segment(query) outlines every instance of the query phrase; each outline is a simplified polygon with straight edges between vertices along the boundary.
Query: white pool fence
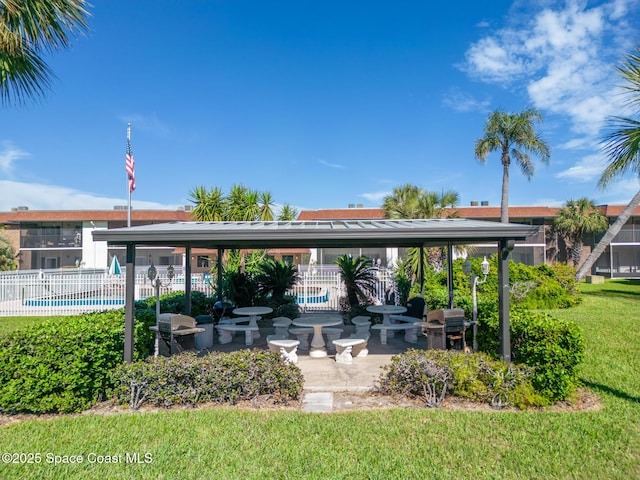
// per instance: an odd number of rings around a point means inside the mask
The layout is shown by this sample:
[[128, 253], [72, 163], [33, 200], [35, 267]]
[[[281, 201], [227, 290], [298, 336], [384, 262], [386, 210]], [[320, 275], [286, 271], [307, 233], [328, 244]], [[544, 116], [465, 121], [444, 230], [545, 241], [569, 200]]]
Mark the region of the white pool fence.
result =
[[[125, 275], [110, 275], [106, 272], [99, 271], [65, 270], [0, 273], [0, 317], [9, 316], [42, 316], [69, 315], [122, 308], [125, 301]], [[302, 272], [299, 276], [299, 281], [288, 293], [296, 297], [296, 302], [302, 311], [340, 310], [340, 298], [344, 296], [344, 288], [338, 272], [334, 269], [321, 269]], [[134, 296], [137, 301], [155, 296], [155, 288], [146, 275], [146, 271], [136, 272]], [[160, 285], [160, 296], [175, 291], [184, 291], [184, 275], [179, 274], [170, 282], [165, 272], [159, 271]], [[195, 274], [192, 277], [192, 291], [202, 291], [206, 296], [213, 296], [215, 292], [209, 275]], [[389, 272], [381, 268], [377, 273], [378, 280], [373, 300], [382, 301], [386, 287], [392, 281]]]

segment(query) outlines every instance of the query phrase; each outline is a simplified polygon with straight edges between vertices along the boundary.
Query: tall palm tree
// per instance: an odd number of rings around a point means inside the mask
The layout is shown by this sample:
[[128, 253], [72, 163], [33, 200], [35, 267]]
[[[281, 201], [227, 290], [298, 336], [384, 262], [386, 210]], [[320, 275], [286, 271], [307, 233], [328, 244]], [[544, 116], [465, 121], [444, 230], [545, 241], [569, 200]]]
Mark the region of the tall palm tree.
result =
[[[604, 151], [608, 157], [609, 161], [599, 180], [599, 188], [605, 188], [614, 180], [629, 174], [640, 180], [640, 47], [636, 47], [634, 51], [627, 54], [622, 65], [616, 68], [626, 83], [622, 86], [626, 95], [626, 105], [635, 110], [636, 118], [624, 117], [613, 117], [609, 119], [610, 132], [605, 137]], [[600, 241], [576, 273], [577, 282], [586, 274], [629, 219], [634, 211], [640, 204], [640, 189], [633, 197], [627, 206], [605, 233]]]
[[482, 163], [486, 163], [486, 158], [490, 153], [497, 151], [501, 152], [501, 160], [503, 167], [503, 173], [501, 207], [501, 222], [505, 223], [509, 222], [508, 207], [509, 183], [509, 169], [512, 157], [521, 169], [523, 174], [529, 179], [533, 176], [535, 169], [530, 154], [534, 154], [540, 157], [542, 163], [547, 164], [550, 156], [550, 150], [546, 143], [541, 139], [535, 128], [535, 122], [542, 122], [542, 116], [537, 110], [528, 109], [520, 113], [508, 113], [497, 110], [490, 114], [485, 127], [484, 136], [476, 141], [475, 148], [475, 155]]
[[12, 99], [20, 103], [27, 99], [41, 96], [50, 85], [53, 74], [43, 57], [48, 53], [70, 46], [71, 35], [83, 32], [87, 29], [88, 3], [83, 0], [4, 0], [0, 4], [0, 101], [5, 105], [11, 104]]
[[582, 254], [583, 241], [585, 234], [594, 233], [598, 233], [606, 230], [608, 223], [607, 219], [590, 199], [584, 197], [577, 200], [571, 200], [567, 201], [564, 207], [559, 210], [558, 215], [554, 220], [554, 226], [561, 235], [568, 239], [571, 245], [570, 250], [571, 258], [575, 268], [579, 266]]

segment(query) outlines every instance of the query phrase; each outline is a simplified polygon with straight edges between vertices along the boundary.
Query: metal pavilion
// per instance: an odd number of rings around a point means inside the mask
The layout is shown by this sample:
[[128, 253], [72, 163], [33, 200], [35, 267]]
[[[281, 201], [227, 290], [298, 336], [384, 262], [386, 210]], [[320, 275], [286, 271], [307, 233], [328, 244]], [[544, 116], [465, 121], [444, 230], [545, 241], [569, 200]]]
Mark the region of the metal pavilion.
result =
[[[537, 228], [529, 225], [502, 223], [457, 218], [453, 219], [365, 220], [266, 222], [177, 222], [147, 225], [107, 230], [96, 230], [92, 232], [94, 241], [105, 241], [110, 245], [126, 245], [126, 267], [125, 325], [124, 359], [128, 362], [133, 361], [134, 329], [134, 269], [135, 251], [137, 247], [159, 245], [186, 248], [185, 283], [186, 312], [190, 313], [191, 293], [191, 280], [190, 250], [195, 247], [217, 249], [219, 260], [224, 249], [276, 248], [293, 247], [302, 248], [343, 247], [347, 248], [364, 247], [418, 247], [447, 246], [450, 258], [453, 245], [495, 242], [498, 255], [500, 338], [500, 356], [509, 362], [511, 358], [509, 327], [509, 282], [508, 259], [516, 240], [524, 240], [527, 236], [537, 234]], [[448, 269], [450, 278], [452, 274], [452, 263], [449, 259]], [[453, 292], [450, 284], [449, 301], [453, 303]]]

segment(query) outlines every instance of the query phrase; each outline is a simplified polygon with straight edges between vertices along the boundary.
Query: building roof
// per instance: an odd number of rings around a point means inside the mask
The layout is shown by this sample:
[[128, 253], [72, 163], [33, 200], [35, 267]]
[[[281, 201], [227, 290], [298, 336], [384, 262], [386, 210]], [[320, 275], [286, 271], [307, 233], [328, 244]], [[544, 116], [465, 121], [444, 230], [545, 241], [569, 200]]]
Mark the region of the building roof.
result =
[[[343, 208], [336, 209], [302, 210], [298, 216], [298, 220], [346, 220], [369, 219], [384, 219], [384, 214], [382, 208]], [[459, 218], [482, 219], [500, 219], [501, 211], [500, 206], [474, 206], [462, 207], [458, 206], [446, 209], [450, 214], [456, 214]], [[529, 206], [509, 206], [509, 217], [515, 219], [548, 218], [556, 217], [561, 207]], [[601, 205], [597, 207], [606, 217], [618, 217], [627, 205]], [[640, 206], [634, 212], [634, 216], [640, 216]]]
[[424, 245], [462, 244], [483, 241], [498, 241], [504, 239], [523, 240], [529, 235], [537, 233], [537, 228], [525, 225], [465, 219], [421, 219], [417, 220], [354, 220], [271, 222], [178, 222], [92, 231], [94, 241], [106, 241], [114, 246], [126, 244], [205, 247], [214, 248], [290, 248], [315, 247], [347, 247], [351, 246], [372, 247], [404, 247]]
[[[84, 221], [127, 221], [127, 210], [112, 210], [19, 210], [8, 212], [0, 212], [0, 223], [39, 222], [61, 222]], [[131, 220], [137, 222], [146, 221], [166, 222], [173, 221], [188, 221], [192, 220], [190, 212], [182, 210], [131, 210]]]

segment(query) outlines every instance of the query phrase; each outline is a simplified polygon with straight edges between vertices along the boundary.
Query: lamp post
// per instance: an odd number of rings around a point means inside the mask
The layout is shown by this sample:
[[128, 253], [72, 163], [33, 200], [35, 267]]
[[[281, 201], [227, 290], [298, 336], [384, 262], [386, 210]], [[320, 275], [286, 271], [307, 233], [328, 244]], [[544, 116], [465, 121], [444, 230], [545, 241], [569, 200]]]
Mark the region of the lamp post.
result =
[[[477, 285], [487, 282], [487, 276], [490, 271], [490, 265], [485, 256], [480, 266], [484, 277], [483, 280], [479, 280], [479, 277], [473, 274], [471, 278], [472, 295], [473, 315], [472, 319], [473, 321], [473, 329], [474, 333], [473, 350], [477, 352], [477, 342], [476, 338], [477, 330]], [[467, 259], [463, 266], [464, 273], [468, 276], [471, 272], [471, 265], [469, 260]]]
[[[160, 302], [159, 298], [160, 292], [160, 287], [170, 285], [171, 282], [174, 276], [174, 268], [171, 264], [167, 269], [167, 277], [169, 281], [164, 285], [161, 280], [157, 275], [157, 271], [153, 263], [152, 263], [147, 272], [147, 276], [151, 282], [151, 285], [155, 288], [156, 308], [156, 329], [159, 329], [158, 322], [160, 311]], [[158, 335], [159, 330], [156, 330], [156, 337], [154, 351], [154, 355], [158, 357], [159, 351]]]

